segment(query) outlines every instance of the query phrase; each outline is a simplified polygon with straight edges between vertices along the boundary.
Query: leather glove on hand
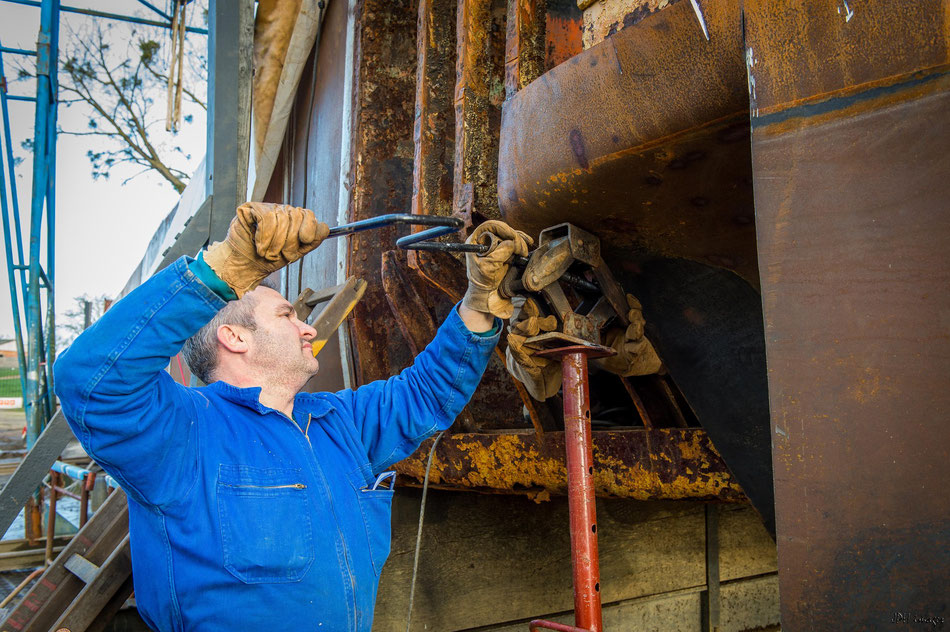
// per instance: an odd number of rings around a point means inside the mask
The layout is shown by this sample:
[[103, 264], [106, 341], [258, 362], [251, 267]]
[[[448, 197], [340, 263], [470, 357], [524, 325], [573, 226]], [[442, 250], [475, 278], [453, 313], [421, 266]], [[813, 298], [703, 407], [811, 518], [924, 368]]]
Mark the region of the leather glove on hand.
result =
[[625, 328], [613, 328], [605, 334], [604, 345], [617, 350], [617, 355], [594, 360], [600, 367], [613, 373], [626, 377], [654, 374], [658, 372], [662, 364], [649, 340], [644, 337], [645, 322], [642, 313], [642, 306], [634, 296], [627, 294], [626, 298], [629, 306], [628, 319], [630, 324]]
[[522, 383], [533, 398], [542, 401], [554, 395], [559, 391], [562, 377], [560, 360], [541, 357], [536, 355], [537, 349], [525, 344], [525, 340], [542, 332], [554, 331], [557, 327], [557, 321], [553, 315], [541, 318], [537, 304], [529, 297], [511, 324], [507, 337], [506, 362], [509, 372]]
[[235, 218], [231, 222], [225, 241], [213, 243], [203, 257], [205, 261], [219, 277], [233, 289], [239, 298], [256, 287], [264, 278], [315, 249], [328, 235], [329, 229], [326, 224], [317, 220], [312, 210], [287, 205], [255, 202], [249, 202], [237, 207]]
[[477, 243], [489, 246], [489, 250], [485, 254], [466, 253], [467, 274], [469, 285], [461, 303], [474, 311], [489, 313], [504, 319], [510, 318], [513, 312], [513, 307], [510, 299], [504, 299], [498, 293], [498, 288], [508, 270], [510, 260], [514, 255], [527, 256], [529, 247], [534, 241], [526, 234], [512, 228], [505, 223], [497, 220], [488, 220], [477, 227], [465, 243]]

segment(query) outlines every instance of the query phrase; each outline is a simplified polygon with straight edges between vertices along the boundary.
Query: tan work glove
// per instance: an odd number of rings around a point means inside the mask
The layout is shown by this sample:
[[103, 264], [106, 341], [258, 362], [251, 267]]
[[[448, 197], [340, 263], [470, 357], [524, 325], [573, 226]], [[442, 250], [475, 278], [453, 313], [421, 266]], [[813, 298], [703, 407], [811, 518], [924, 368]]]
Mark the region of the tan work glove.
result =
[[508, 270], [511, 258], [516, 255], [527, 256], [529, 247], [534, 241], [526, 234], [512, 228], [502, 221], [488, 220], [478, 226], [465, 243], [477, 243], [489, 246], [489, 250], [485, 254], [466, 253], [468, 288], [462, 300], [462, 304], [476, 311], [490, 313], [505, 320], [511, 317], [513, 309], [510, 299], [504, 299], [498, 293], [498, 288]]
[[506, 362], [509, 372], [522, 383], [533, 398], [542, 401], [556, 394], [560, 390], [562, 375], [560, 360], [536, 356], [537, 349], [525, 344], [525, 340], [542, 332], [554, 331], [558, 326], [555, 316], [540, 317], [540, 311], [534, 300], [528, 298], [511, 323], [507, 337]]
[[204, 255], [204, 259], [214, 272], [233, 289], [239, 298], [256, 287], [268, 275], [299, 259], [317, 247], [328, 235], [329, 229], [326, 224], [317, 220], [312, 210], [287, 205], [256, 202], [247, 202], [237, 208], [235, 218], [231, 221], [225, 241], [212, 244]]
[[604, 345], [618, 351], [616, 355], [595, 360], [597, 365], [606, 370], [624, 377], [646, 375], [657, 373], [662, 365], [651, 343], [644, 335], [645, 321], [643, 317], [641, 304], [633, 295], [627, 294], [629, 325], [625, 328], [618, 327], [610, 329], [605, 335]]

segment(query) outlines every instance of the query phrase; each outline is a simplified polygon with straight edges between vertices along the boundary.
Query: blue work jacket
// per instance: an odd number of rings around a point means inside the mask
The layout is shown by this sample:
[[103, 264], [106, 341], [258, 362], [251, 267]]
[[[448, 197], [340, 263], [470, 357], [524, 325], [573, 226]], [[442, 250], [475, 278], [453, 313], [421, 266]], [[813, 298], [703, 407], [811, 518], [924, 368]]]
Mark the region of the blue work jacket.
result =
[[183, 257], [114, 305], [96, 324], [82, 334], [55, 363], [55, 385], [66, 417], [85, 450], [118, 481], [128, 496], [134, 587], [140, 613], [152, 629], [215, 631], [273, 630], [370, 631], [379, 575], [390, 549], [392, 490], [372, 488], [377, 475], [413, 452], [425, 437], [450, 425], [474, 392], [499, 336], [481, 337], [469, 331], [454, 308], [436, 336], [410, 367], [394, 378], [335, 393], [298, 393], [292, 419], [259, 403], [260, 388], [239, 388], [220, 381], [199, 389], [177, 385], [164, 369], [186, 339], [208, 322], [226, 303], [194, 274]]

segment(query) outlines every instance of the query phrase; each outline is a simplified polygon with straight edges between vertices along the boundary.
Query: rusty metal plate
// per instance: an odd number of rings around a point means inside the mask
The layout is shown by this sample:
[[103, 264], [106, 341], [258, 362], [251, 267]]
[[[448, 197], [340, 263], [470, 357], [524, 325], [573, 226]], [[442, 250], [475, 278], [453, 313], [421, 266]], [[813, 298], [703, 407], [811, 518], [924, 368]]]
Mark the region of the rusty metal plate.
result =
[[735, 271], [754, 286], [758, 283], [748, 137], [748, 102], [738, 1], [712, 3], [705, 12], [713, 38], [707, 43], [688, 2], [680, 2], [620, 32], [542, 76], [507, 102], [503, 109], [499, 165], [499, 200], [504, 219], [534, 234], [549, 225], [569, 221], [599, 235], [607, 258], [612, 253], [626, 260], [658, 255], [687, 258]]
[[[703, 429], [690, 428], [592, 432], [595, 492], [598, 496], [630, 498], [641, 500], [677, 499], [699, 499], [741, 502], [746, 499]], [[430, 476], [431, 486], [486, 492], [499, 491], [522, 491], [543, 499], [552, 494], [567, 494], [564, 432], [547, 432], [540, 436], [533, 433], [515, 434], [459, 434], [446, 436], [437, 445]], [[429, 439], [415, 453], [394, 467], [407, 482], [422, 483], [432, 439]]]
[[507, 2], [500, 0], [459, 0], [457, 12], [457, 70], [454, 102], [456, 127], [453, 202], [454, 213], [464, 219], [469, 226], [474, 226], [487, 219], [496, 219], [500, 216], [497, 202], [498, 134], [501, 102], [504, 98], [505, 58], [505, 38], [499, 35], [505, 32]]
[[[368, 0], [359, 4], [357, 22], [358, 51], [355, 88], [352, 152], [353, 182], [349, 221], [356, 221], [394, 212], [403, 212], [411, 207], [413, 160], [412, 136], [416, 71], [416, 3], [408, 0]], [[368, 290], [354, 311], [350, 331], [355, 350], [357, 385], [388, 377], [411, 363], [412, 356], [403, 337], [390, 335], [393, 319], [381, 280], [382, 253], [392, 248], [396, 238], [405, 233], [395, 227], [354, 234], [350, 237], [347, 273], [365, 279], [369, 284]]]
[[767, 371], [760, 295], [741, 279], [727, 271], [682, 259], [657, 259], [643, 263], [632, 270], [623, 269], [617, 277], [640, 299], [647, 324], [646, 333], [670, 374], [742, 487], [760, 514], [767, 529], [774, 534], [775, 527]]
[[778, 554], [783, 630], [839, 630], [946, 627], [950, 578], [950, 435], [945, 424], [950, 401], [947, 377], [950, 373], [950, 216], [946, 200], [950, 197], [950, 88], [946, 1], [855, 3], [847, 10], [835, 3], [778, 3], [762, 1], [746, 2], [748, 38], [758, 111], [753, 111], [753, 158], [758, 236], [773, 430]]
[[583, 14], [577, 5], [576, 0], [546, 0], [544, 69], [549, 70], [567, 61], [582, 50], [583, 26]]
[[671, 4], [671, 0], [587, 0], [584, 4], [584, 49], [588, 48], [624, 29], [634, 25], [652, 14], [665, 8]]
[[650, 327], [648, 335], [674, 379], [771, 531], [774, 527], [768, 399], [756, 249], [748, 116], [748, 89], [745, 75], [739, 2], [703, 4], [712, 39], [705, 40], [689, 2], [679, 2], [619, 32], [533, 82], [504, 105], [499, 180], [500, 202], [505, 220], [532, 233], [559, 222], [572, 222], [599, 236], [603, 255], [618, 281], [640, 298]]

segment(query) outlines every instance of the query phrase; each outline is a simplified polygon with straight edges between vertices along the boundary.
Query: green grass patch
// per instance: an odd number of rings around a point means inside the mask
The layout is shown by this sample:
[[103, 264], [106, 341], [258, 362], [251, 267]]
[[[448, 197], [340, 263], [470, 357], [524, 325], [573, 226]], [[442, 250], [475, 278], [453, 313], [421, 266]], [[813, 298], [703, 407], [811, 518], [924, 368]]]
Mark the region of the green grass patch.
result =
[[22, 397], [22, 393], [18, 367], [11, 368], [0, 368], [0, 397]]

